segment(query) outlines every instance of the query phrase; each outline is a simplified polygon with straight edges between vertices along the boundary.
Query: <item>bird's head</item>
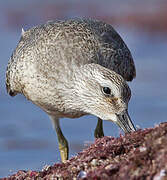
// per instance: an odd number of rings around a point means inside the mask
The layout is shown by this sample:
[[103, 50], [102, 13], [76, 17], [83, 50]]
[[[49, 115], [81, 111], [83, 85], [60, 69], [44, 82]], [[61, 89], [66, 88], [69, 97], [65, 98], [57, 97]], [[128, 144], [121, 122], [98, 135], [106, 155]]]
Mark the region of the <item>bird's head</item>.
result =
[[135, 131], [135, 128], [128, 114], [128, 103], [131, 96], [131, 92], [129, 87], [124, 79], [119, 75], [113, 71], [96, 64], [88, 64], [81, 67], [77, 72], [75, 78], [75, 101], [78, 106], [82, 107], [81, 111], [85, 112], [85, 113], [94, 115], [104, 120], [108, 120], [112, 121], [118, 125], [125, 133], [128, 132]]

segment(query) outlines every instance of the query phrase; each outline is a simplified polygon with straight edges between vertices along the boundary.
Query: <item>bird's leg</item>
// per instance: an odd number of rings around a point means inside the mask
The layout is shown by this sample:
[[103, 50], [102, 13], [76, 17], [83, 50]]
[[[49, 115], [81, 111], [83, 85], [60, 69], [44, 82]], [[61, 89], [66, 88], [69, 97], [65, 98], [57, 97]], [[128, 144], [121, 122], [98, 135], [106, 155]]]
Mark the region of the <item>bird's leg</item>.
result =
[[98, 117], [98, 121], [94, 132], [94, 137], [96, 138], [100, 138], [104, 136], [103, 127], [103, 120], [99, 118]]
[[68, 160], [68, 156], [69, 152], [68, 142], [64, 136], [61, 130], [60, 124], [59, 123], [59, 119], [53, 116], [50, 116], [53, 123], [53, 125], [56, 131], [58, 139], [59, 147], [59, 149], [61, 157], [62, 162], [66, 162], [64, 161]]

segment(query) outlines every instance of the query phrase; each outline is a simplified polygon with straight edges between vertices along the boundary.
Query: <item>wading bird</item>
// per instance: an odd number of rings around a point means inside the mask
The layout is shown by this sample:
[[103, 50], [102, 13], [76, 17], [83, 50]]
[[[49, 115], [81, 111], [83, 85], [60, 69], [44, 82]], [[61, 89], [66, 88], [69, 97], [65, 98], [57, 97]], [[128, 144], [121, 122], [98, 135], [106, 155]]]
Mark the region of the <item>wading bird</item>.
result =
[[62, 21], [51, 21], [39, 26], [34, 27], [22, 33], [21, 38], [8, 63], [6, 75], [6, 85], [8, 93], [12, 96], [21, 93], [29, 100], [44, 110], [50, 117], [52, 121], [58, 137], [59, 148], [61, 156], [63, 162], [68, 159], [68, 143], [61, 130], [59, 122], [59, 118], [76, 118], [84, 115], [91, 114], [98, 117], [98, 122], [94, 133], [95, 137], [100, 137], [104, 136], [102, 123], [102, 119], [112, 121], [122, 128], [125, 133], [136, 130], [128, 114], [128, 103], [131, 96], [131, 92], [126, 82], [132, 80], [136, 74], [134, 63], [130, 52], [126, 45], [112, 26], [101, 21], [89, 19], [74, 19]]

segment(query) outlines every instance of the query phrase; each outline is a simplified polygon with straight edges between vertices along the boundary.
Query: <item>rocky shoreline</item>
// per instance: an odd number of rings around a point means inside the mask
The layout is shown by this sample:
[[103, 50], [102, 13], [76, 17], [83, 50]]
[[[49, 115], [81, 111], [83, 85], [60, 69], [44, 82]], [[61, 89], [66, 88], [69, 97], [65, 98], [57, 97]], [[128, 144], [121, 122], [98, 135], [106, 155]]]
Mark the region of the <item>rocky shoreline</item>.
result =
[[167, 123], [161, 123], [161, 124], [153, 128], [146, 129], [131, 133], [124, 136], [121, 135], [119, 138], [107, 137], [96, 139], [94, 144], [89, 147], [78, 154], [77, 156], [73, 157], [65, 163], [56, 163], [55, 165], [46, 167], [40, 172], [32, 171], [19, 171], [15, 174], [7, 178], [2, 178], [2, 180], [12, 180], [19, 179], [17, 180], [30, 179], [85, 179], [83, 180], [90, 179], [94, 180], [121, 179], [123, 180], [128, 179], [145, 179], [162, 180], [167, 178]]

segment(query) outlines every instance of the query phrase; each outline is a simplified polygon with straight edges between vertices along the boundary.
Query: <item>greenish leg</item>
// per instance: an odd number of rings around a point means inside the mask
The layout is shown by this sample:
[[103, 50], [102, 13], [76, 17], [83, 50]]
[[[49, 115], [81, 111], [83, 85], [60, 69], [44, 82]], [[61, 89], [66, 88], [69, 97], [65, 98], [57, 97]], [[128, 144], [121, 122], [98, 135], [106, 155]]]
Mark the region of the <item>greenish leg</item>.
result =
[[99, 138], [104, 137], [103, 126], [103, 120], [99, 118], [98, 119], [97, 125], [94, 132], [94, 136], [95, 138]]
[[69, 151], [68, 142], [64, 136], [61, 130], [60, 124], [59, 123], [59, 119], [52, 116], [50, 116], [53, 123], [53, 125], [56, 131], [58, 139], [59, 147], [59, 149], [60, 153], [62, 162], [66, 162], [64, 161], [68, 160]]

